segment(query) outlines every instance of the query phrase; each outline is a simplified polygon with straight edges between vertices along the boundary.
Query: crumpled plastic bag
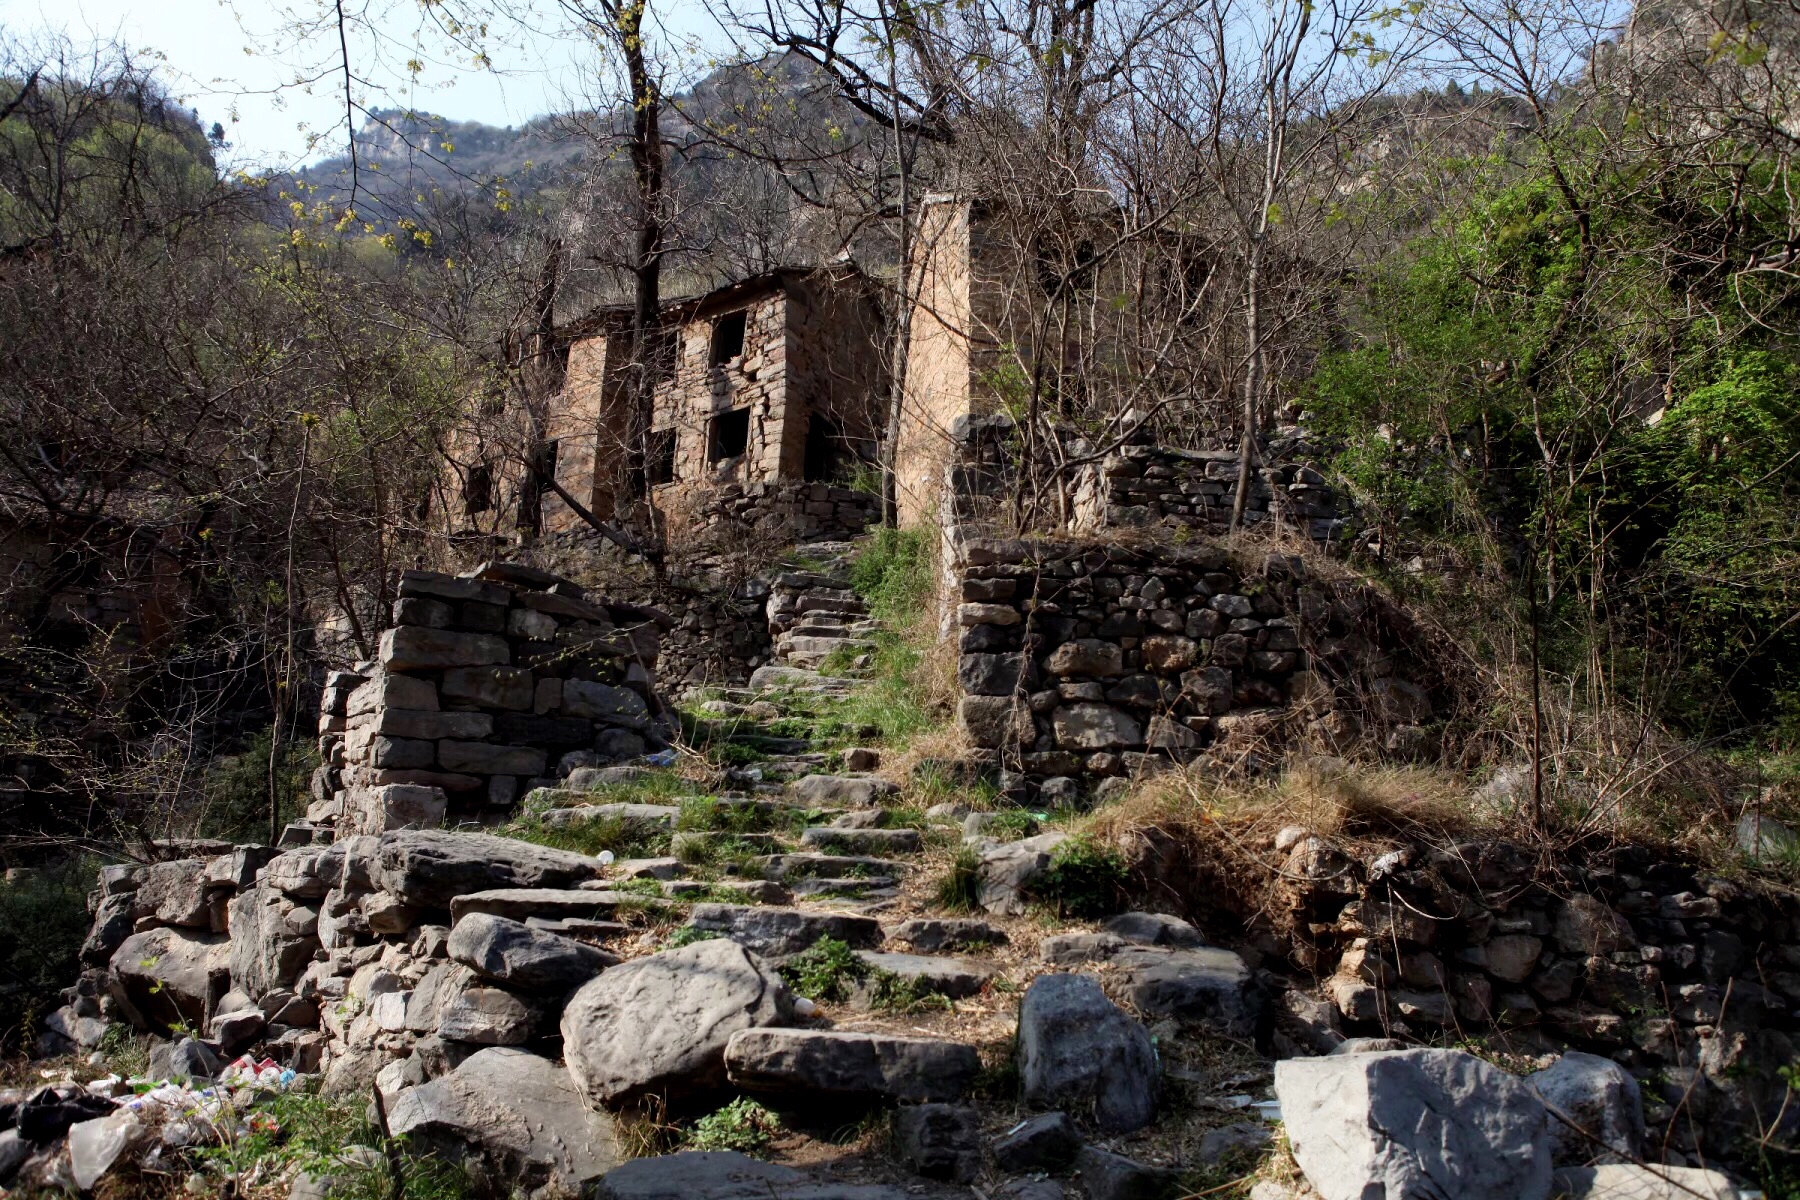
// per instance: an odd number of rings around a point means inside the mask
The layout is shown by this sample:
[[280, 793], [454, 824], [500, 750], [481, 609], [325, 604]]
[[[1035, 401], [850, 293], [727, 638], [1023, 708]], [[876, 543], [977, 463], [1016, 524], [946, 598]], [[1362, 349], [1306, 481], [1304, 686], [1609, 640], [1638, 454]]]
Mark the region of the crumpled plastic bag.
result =
[[118, 1160], [146, 1138], [148, 1130], [135, 1111], [125, 1109], [104, 1117], [77, 1123], [70, 1127], [67, 1142], [72, 1175], [79, 1191], [88, 1191]]

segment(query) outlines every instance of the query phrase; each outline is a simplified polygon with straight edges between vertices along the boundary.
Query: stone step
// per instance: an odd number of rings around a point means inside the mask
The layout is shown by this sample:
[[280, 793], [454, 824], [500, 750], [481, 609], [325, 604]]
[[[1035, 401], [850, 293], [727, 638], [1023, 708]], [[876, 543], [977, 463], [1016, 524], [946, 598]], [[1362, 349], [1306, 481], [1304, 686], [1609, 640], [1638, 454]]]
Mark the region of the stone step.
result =
[[[917, 991], [957, 999], [977, 994], [993, 977], [997, 970], [990, 965], [964, 958], [899, 953], [864, 951], [857, 957], [875, 971], [894, 977]], [[878, 985], [865, 985], [864, 1003], [874, 998]]]
[[[680, 811], [679, 807], [636, 803], [605, 803], [552, 808], [543, 812], [540, 819], [547, 827], [564, 828], [602, 821], [618, 821], [624, 824], [660, 830], [672, 830]], [[563, 792], [553, 794], [577, 799], [580, 793]]]
[[897, 880], [889, 876], [866, 877], [809, 877], [796, 880], [789, 886], [794, 896], [816, 900], [835, 899], [863, 901], [892, 899], [899, 895]]
[[963, 918], [919, 918], [900, 922], [887, 931], [891, 940], [912, 946], [916, 951], [929, 954], [939, 951], [970, 947], [1004, 945], [1009, 940], [1004, 931], [982, 920]]
[[868, 808], [889, 798], [898, 795], [900, 788], [892, 782], [871, 776], [813, 774], [790, 782], [787, 789], [790, 798], [804, 804], [822, 807]]
[[882, 857], [836, 855], [809, 853], [787, 853], [767, 856], [758, 860], [765, 878], [788, 881], [798, 878], [838, 875], [845, 878], [868, 877], [892, 873], [893, 869], [901, 865]]
[[728, 1081], [747, 1091], [799, 1098], [859, 1097], [916, 1102], [939, 1102], [959, 1099], [980, 1072], [980, 1059], [975, 1047], [958, 1042], [867, 1033], [758, 1027], [734, 1033], [725, 1051]]
[[918, 852], [922, 847], [922, 839], [918, 830], [904, 829], [809, 827], [801, 836], [801, 844], [827, 850], [866, 855], [909, 854]]
[[767, 957], [782, 958], [808, 949], [822, 937], [828, 936], [857, 948], [874, 948], [882, 942], [880, 924], [868, 917], [780, 907], [751, 907], [718, 903], [695, 904], [689, 915], [688, 924], [698, 930], [717, 933]]
[[817, 672], [794, 666], [769, 664], [755, 670], [750, 677], [750, 693], [757, 694], [772, 690], [782, 689], [836, 696], [844, 696], [855, 690], [858, 684], [855, 680], [838, 677], [821, 676]]
[[682, 831], [674, 834], [671, 840], [671, 850], [679, 859], [695, 854], [708, 854], [720, 849], [738, 849], [761, 854], [769, 854], [782, 850], [783, 840], [776, 835], [768, 833], [740, 833], [729, 831]]
[[612, 917], [622, 906], [628, 909], [657, 908], [666, 907], [666, 901], [640, 894], [605, 890], [571, 889], [494, 889], [455, 897], [449, 904], [453, 924], [471, 913], [487, 913], [523, 922], [535, 917], [550, 919], [576, 918], [602, 920]]
[[663, 884], [663, 894], [675, 899], [690, 899], [703, 896], [713, 899], [726, 895], [739, 903], [771, 905], [787, 905], [794, 899], [790, 889], [773, 880], [719, 880], [715, 881], [677, 880]]

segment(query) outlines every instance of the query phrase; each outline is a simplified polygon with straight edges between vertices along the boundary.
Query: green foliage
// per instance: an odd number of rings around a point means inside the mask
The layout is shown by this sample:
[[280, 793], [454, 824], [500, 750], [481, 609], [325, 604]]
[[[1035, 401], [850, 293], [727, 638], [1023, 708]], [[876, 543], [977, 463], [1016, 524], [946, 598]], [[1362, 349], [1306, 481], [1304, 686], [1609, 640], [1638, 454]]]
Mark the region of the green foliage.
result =
[[864, 599], [874, 617], [893, 627], [906, 625], [925, 607], [934, 591], [932, 544], [926, 527], [902, 530], [884, 526], [878, 529], [852, 563], [850, 574], [852, 588]]
[[1052, 853], [1050, 865], [1031, 885], [1032, 896], [1050, 905], [1062, 916], [1077, 918], [1091, 918], [1117, 911], [1128, 877], [1125, 861], [1117, 851], [1086, 836], [1074, 836], [1059, 844]]
[[86, 909], [86, 897], [99, 865], [88, 857], [77, 857], [56, 865], [19, 871], [12, 879], [0, 880], [0, 1051], [28, 1045], [37, 1022], [61, 1005], [60, 990], [68, 985], [80, 971], [79, 952], [91, 920]]
[[708, 831], [742, 833], [765, 832], [774, 825], [774, 814], [757, 803], [742, 803], [709, 796], [688, 797], [682, 801], [675, 827], [681, 831]]
[[271, 765], [272, 731], [265, 728], [254, 735], [240, 753], [217, 758], [208, 768], [204, 782], [205, 806], [195, 827], [199, 836], [243, 842], [268, 840], [271, 772], [274, 768], [274, 794], [279, 802], [278, 826], [284, 826], [304, 812], [310, 776], [318, 761], [316, 744], [311, 741], [286, 741]]
[[498, 830], [502, 835], [553, 848], [568, 850], [591, 856], [610, 850], [617, 858], [656, 857], [668, 854], [671, 838], [668, 832], [648, 822], [612, 816], [557, 826], [548, 825], [538, 816], [526, 816]]
[[764, 1106], [747, 1097], [740, 1097], [714, 1112], [696, 1121], [686, 1139], [686, 1148], [695, 1151], [733, 1151], [755, 1157], [767, 1151], [770, 1141], [783, 1130], [779, 1118]]
[[722, 934], [716, 931], [704, 929], [691, 925], [683, 925], [672, 932], [665, 943], [665, 949], [676, 949], [704, 941], [720, 938]]
[[809, 948], [791, 957], [778, 969], [797, 994], [818, 1001], [840, 1001], [847, 999], [854, 986], [868, 976], [870, 968], [847, 943], [824, 935]]
[[887, 971], [875, 971], [872, 980], [872, 1004], [875, 1009], [899, 1015], [935, 1010], [950, 1011], [955, 1007], [947, 997], [930, 989], [929, 984], [918, 978], [908, 979]]

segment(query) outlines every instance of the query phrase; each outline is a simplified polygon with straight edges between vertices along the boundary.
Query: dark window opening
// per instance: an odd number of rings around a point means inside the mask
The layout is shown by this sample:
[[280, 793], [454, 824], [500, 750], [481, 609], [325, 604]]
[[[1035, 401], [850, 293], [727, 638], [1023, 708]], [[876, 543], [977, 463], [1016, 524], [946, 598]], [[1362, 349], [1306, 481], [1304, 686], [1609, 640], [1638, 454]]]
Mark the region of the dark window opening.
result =
[[648, 483], [653, 486], [675, 482], [676, 431], [672, 429], [651, 431], [647, 438], [646, 454], [647, 466], [646, 471]]
[[663, 327], [650, 332], [648, 336], [648, 361], [650, 379], [652, 387], [675, 376], [678, 364], [680, 347], [680, 329]]
[[714, 323], [711, 340], [709, 362], [715, 368], [743, 355], [747, 323], [747, 314], [744, 310], [720, 316]]
[[804, 480], [811, 482], [832, 481], [838, 477], [844, 458], [842, 437], [834, 422], [815, 412], [809, 420], [804, 452]]
[[713, 416], [709, 430], [708, 459], [710, 463], [741, 456], [745, 453], [748, 444], [750, 411], [747, 407], [732, 410]]
[[490, 510], [493, 504], [492, 495], [493, 482], [491, 466], [484, 462], [469, 467], [462, 485], [464, 515], [474, 515]]

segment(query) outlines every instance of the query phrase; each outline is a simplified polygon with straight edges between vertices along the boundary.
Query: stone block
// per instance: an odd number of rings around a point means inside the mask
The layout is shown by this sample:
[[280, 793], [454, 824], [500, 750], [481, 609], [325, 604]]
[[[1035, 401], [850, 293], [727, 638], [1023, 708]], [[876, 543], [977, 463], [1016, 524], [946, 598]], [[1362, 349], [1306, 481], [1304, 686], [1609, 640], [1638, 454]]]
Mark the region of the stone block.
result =
[[481, 775], [537, 776], [543, 773], [547, 757], [545, 749], [538, 747], [510, 746], [480, 742], [447, 740], [437, 743], [439, 760], [446, 770]]
[[380, 638], [379, 660], [389, 671], [427, 670], [509, 664], [511, 652], [505, 639], [486, 634], [463, 633], [417, 627], [401, 626], [384, 631]]
[[489, 737], [493, 732], [494, 722], [492, 717], [484, 713], [414, 710], [387, 708], [373, 714], [371, 726], [373, 733], [390, 737], [434, 741], [445, 738], [478, 739]]
[[445, 672], [441, 690], [444, 701], [472, 704], [482, 707], [528, 712], [533, 706], [537, 685], [530, 670], [508, 666], [483, 666], [450, 669]]
[[387, 708], [421, 711], [435, 711], [440, 707], [436, 687], [431, 681], [379, 671], [374, 677], [354, 689], [348, 698], [346, 712], [352, 718]]

